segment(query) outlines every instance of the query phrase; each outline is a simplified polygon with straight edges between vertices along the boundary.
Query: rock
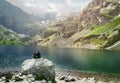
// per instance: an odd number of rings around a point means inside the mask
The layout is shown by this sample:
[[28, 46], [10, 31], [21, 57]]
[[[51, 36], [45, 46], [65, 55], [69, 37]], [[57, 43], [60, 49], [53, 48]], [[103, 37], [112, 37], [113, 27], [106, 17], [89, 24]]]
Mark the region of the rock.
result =
[[73, 82], [77, 81], [77, 78], [73, 76], [70, 76], [62, 75], [57, 79], [62, 80], [64, 80], [66, 82]]
[[87, 78], [82, 78], [84, 79], [80, 79], [82, 80], [80, 81], [87, 82]]
[[37, 81], [33, 83], [49, 83], [47, 82], [43, 80], [44, 81]]
[[[109, 83], [116, 83], [114, 81], [110, 81]], [[118, 83], [120, 83], [119, 81]]]
[[48, 81], [48, 83], [52, 83], [52, 81]]
[[35, 80], [34, 76], [32, 74], [28, 74], [30, 75], [27, 75], [27, 77], [30, 81], [34, 82]]
[[23, 79], [27, 79], [27, 76], [23, 75], [22, 77]]
[[74, 82], [78, 80], [77, 79], [76, 77], [72, 77], [71, 76], [70, 81]]
[[81, 80], [83, 79], [79, 77], [77, 80]]
[[64, 80], [66, 82], [70, 82], [69, 77], [71, 76], [66, 76]]
[[66, 76], [63, 75], [58, 78], [60, 80], [65, 80]]
[[29, 59], [24, 61], [22, 65], [22, 70], [21, 74], [24, 75], [32, 74], [35, 78], [35, 80], [40, 80], [44, 79], [48, 81], [51, 81], [55, 79], [55, 70], [54, 66], [52, 62], [46, 59], [42, 58], [38, 59]]
[[22, 76], [22, 74], [20, 73], [17, 75]]
[[42, 83], [46, 83], [46, 80], [43, 79], [41, 82]]
[[88, 82], [91, 83], [96, 83], [96, 81], [94, 77], [92, 78], [88, 78]]
[[14, 75], [12, 78], [12, 80], [17, 81], [22, 81], [23, 80], [20, 76]]
[[6, 83], [6, 81], [2, 81], [2, 83]]
[[[42, 80], [40, 81], [36, 81], [31, 83], [50, 83], [50, 81], [46, 82], [48, 81]], [[27, 81], [27, 83], [28, 83], [28, 82]], [[51, 81], [51, 83], [52, 83], [52, 82]]]
[[77, 81], [77, 78], [73, 76], [67, 76], [63, 75], [58, 78], [60, 80], [64, 80], [66, 82], [73, 82]]
[[30, 78], [30, 79], [33, 83], [35, 80], [35, 78]]
[[27, 77], [29, 78], [33, 78], [35, 77], [31, 74], [28, 74]]
[[65, 81], [66, 82], [71, 82], [70, 79], [66, 78]]
[[3, 77], [1, 78], [3, 82], [4, 81], [6, 80], [6, 77]]
[[69, 76], [67, 77], [66, 75], [65, 82], [71, 82], [71, 76]]
[[95, 80], [94, 76], [93, 78], [88, 78], [88, 80]]
[[7, 82], [11, 79], [14, 74], [11, 72], [2, 72], [4, 73], [0, 73], [0, 78], [3, 78], [4, 77], [6, 82]]
[[97, 81], [97, 83], [105, 83], [102, 81]]
[[0, 79], [0, 83], [2, 82], [2, 79]]

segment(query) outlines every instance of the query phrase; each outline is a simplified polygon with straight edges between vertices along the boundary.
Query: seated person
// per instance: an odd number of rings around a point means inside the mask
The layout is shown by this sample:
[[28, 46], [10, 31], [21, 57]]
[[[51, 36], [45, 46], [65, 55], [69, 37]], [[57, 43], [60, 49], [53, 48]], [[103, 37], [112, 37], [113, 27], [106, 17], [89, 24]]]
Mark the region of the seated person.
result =
[[41, 55], [39, 51], [37, 52], [39, 53], [34, 53], [33, 56], [34, 60], [35, 59], [41, 58]]

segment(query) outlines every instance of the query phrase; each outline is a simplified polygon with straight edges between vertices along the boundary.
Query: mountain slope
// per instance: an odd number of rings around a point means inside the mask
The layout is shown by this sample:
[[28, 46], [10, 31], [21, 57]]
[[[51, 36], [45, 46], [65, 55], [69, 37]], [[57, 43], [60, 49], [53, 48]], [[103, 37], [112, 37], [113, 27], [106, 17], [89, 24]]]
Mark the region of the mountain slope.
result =
[[1, 25], [0, 26], [0, 46], [1, 44], [12, 45], [10, 44], [14, 45], [21, 44], [25, 44], [19, 40], [21, 39], [20, 35], [19, 35], [11, 30], [6, 28]]
[[22, 10], [19, 8], [15, 6], [14, 6], [8, 2], [4, 0], [0, 0], [0, 24], [8, 28], [9, 29], [10, 29], [18, 33], [22, 33], [30, 35], [34, 35], [39, 32], [41, 32], [43, 28], [41, 27], [43, 26], [44, 28], [43, 24], [42, 26], [38, 20], [37, 22], [37, 19], [33, 16], [26, 13]]
[[120, 11], [120, 5], [119, 0], [92, 0], [84, 9], [80, 14], [80, 16], [79, 17], [75, 17], [69, 18], [67, 20], [54, 23], [50, 28], [45, 31], [46, 32], [49, 32], [50, 34], [47, 33], [49, 35], [45, 36], [46, 34], [45, 32], [44, 35], [43, 34], [43, 41], [38, 44], [40, 45], [55, 45], [61, 47], [67, 47], [84, 48], [90, 48], [88, 49], [94, 48], [92, 49], [101, 48], [105, 48], [109, 47], [113, 45], [118, 41], [120, 40], [120, 15], [119, 17]]

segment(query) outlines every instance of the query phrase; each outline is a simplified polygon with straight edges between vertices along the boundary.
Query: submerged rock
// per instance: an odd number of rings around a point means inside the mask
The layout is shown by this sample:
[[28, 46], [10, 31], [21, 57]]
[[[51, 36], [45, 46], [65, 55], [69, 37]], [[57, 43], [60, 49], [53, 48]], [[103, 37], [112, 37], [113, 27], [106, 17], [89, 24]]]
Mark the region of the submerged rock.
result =
[[28, 59], [23, 62], [22, 66], [22, 70], [21, 74], [24, 75], [32, 74], [35, 78], [35, 80], [40, 80], [44, 79], [48, 81], [51, 81], [55, 79], [55, 71], [54, 64], [50, 61], [46, 59], [42, 58], [38, 59]]

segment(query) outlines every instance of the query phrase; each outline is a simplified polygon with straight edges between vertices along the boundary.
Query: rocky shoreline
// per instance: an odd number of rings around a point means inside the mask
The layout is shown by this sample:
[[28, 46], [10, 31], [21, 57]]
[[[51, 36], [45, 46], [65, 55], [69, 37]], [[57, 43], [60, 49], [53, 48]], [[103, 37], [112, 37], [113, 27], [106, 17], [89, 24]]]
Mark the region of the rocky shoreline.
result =
[[58, 83], [66, 83], [66, 82], [65, 78], [64, 80], [62, 79], [61, 81], [60, 77], [62, 76], [63, 77], [73, 77], [77, 80], [73, 82], [72, 80], [70, 83], [120, 83], [120, 74], [105, 73], [100, 73], [90, 72], [86, 72], [71, 70], [58, 70], [60, 71], [56, 71], [58, 72], [56, 73], [58, 78], [57, 79]]
[[10, 72], [4, 72], [0, 73], [0, 83], [47, 83], [45, 82], [50, 83], [56, 83], [55, 78], [55, 68], [53, 63], [47, 59], [43, 58], [39, 58], [35, 59], [34, 58], [32, 59], [26, 59], [22, 64], [21, 69], [20, 71], [12, 72], [14, 71]]
[[23, 62], [22, 66], [22, 70], [20, 71], [12, 71], [4, 72], [0, 72], [0, 83], [120, 83], [120, 74], [114, 74], [108, 73], [110, 74], [106, 73], [108, 74], [105, 73], [85, 72], [73, 70], [57, 69], [55, 69], [54, 64], [50, 61], [46, 59], [42, 58], [38, 59], [28, 59]]
[[[120, 83], [120, 74], [111, 74], [101, 73], [85, 72], [78, 71], [72, 70], [56, 70], [56, 75], [55, 77], [56, 83]], [[23, 79], [18, 78], [20, 79], [17, 78], [17, 76], [19, 77], [18, 72], [16, 71], [14, 72], [6, 72], [0, 73], [0, 83], [55, 83], [51, 81], [46, 81], [45, 79], [41, 80], [35, 80], [35, 78], [31, 75], [33, 74], [25, 75], [21, 77]], [[11, 78], [12, 78], [9, 82], [7, 81]], [[16, 81], [14, 80], [17, 79]]]

